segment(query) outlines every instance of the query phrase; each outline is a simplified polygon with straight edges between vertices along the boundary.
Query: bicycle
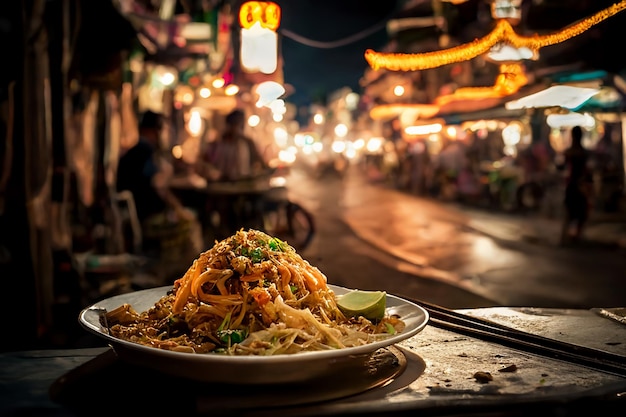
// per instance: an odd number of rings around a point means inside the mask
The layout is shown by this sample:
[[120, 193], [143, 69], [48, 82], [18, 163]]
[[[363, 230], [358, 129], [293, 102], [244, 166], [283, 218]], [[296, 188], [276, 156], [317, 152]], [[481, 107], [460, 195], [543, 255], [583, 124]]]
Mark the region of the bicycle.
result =
[[286, 179], [282, 176], [272, 176], [269, 181], [270, 185], [269, 190], [262, 195], [262, 229], [268, 234], [287, 242], [297, 250], [304, 250], [310, 243], [313, 238], [315, 231], [315, 224], [312, 214], [299, 204], [289, 199], [286, 184]]
[[204, 205], [204, 221], [205, 233], [213, 239], [220, 240], [233, 234], [241, 228], [246, 229], [250, 228], [263, 231], [286, 242], [299, 251], [304, 250], [310, 243], [315, 233], [315, 222], [312, 214], [298, 203], [290, 200], [286, 185], [285, 170], [281, 168], [272, 170], [263, 175], [236, 181], [223, 181], [209, 184], [203, 188], [202, 193], [209, 197]]

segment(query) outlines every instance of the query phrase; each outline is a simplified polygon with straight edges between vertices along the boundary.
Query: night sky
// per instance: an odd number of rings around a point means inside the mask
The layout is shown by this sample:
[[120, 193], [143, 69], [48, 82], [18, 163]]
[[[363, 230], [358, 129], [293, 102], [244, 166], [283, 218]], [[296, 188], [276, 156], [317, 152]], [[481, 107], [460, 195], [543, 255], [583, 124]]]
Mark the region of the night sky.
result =
[[[395, 17], [405, 0], [275, 0], [282, 9], [281, 25], [279, 29], [279, 42], [284, 60], [284, 80], [296, 89], [285, 99], [298, 105], [314, 103], [325, 103], [327, 96], [336, 90], [345, 86], [359, 92], [359, 81], [368, 65], [364, 58], [365, 49], [381, 50], [388, 41], [386, 23], [389, 18]], [[609, 46], [616, 39], [626, 39], [626, 10], [584, 34], [577, 41], [569, 41], [572, 48], [550, 47], [541, 52], [554, 56], [552, 64], [583, 58], [609, 70], [617, 72], [626, 65], [626, 54], [611, 50]], [[546, 0], [540, 3], [524, 2], [532, 5], [532, 9], [525, 9], [526, 29], [532, 31], [545, 29], [551, 31], [561, 28], [608, 6], [616, 2], [611, 0], [578, 1], [568, 0]], [[307, 42], [321, 43], [327, 46], [355, 37], [364, 31], [370, 35], [335, 48], [308, 46]], [[484, 36], [490, 29], [488, 23], [492, 21], [488, 13], [480, 27], [486, 26], [477, 36]], [[466, 8], [465, 13], [475, 14], [476, 9]], [[292, 34], [296, 35], [304, 41], [294, 40]], [[489, 10], [485, 2], [481, 7]], [[422, 2], [413, 0], [413, 5]], [[469, 0], [470, 3], [483, 0]], [[566, 54], [575, 54], [571, 58]]]
[[[327, 95], [345, 86], [357, 90], [359, 81], [368, 65], [364, 57], [365, 49], [381, 49], [387, 42], [386, 22], [396, 6], [397, 1], [387, 0], [277, 0], [282, 12], [281, 25], [278, 32], [284, 60], [284, 72], [285, 82], [292, 85], [296, 91], [285, 100], [301, 105], [324, 101]], [[282, 34], [283, 30], [294, 33], [308, 41], [320, 42], [328, 46], [352, 37], [356, 34], [366, 32], [372, 34], [362, 39], [339, 47], [325, 48], [304, 45]]]

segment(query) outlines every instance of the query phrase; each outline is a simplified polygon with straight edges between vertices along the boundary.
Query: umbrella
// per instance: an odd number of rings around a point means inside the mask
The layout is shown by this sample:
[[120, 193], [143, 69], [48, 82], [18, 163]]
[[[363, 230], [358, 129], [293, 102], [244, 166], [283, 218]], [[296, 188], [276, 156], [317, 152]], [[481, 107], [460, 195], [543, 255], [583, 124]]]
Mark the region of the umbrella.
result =
[[554, 107], [563, 107], [571, 110], [576, 109], [600, 91], [598, 88], [587, 88], [563, 85], [556, 85], [536, 93], [506, 103], [505, 107], [510, 110], [529, 108]]

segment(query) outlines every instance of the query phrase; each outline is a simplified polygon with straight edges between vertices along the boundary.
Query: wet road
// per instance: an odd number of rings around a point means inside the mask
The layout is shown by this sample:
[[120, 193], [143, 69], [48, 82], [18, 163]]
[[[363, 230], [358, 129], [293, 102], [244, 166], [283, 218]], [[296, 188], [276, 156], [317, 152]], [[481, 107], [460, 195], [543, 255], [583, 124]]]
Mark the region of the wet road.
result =
[[571, 308], [626, 306], [626, 253], [624, 249], [591, 242], [579, 247], [560, 247], [554, 243], [558, 235], [558, 222], [537, 219], [527, 224], [547, 235], [544, 239], [530, 239], [524, 225], [506, 216], [469, 209], [428, 199], [418, 198], [380, 186], [369, 185], [355, 168], [344, 179], [328, 176], [316, 181], [300, 171], [294, 171], [289, 183], [291, 197], [314, 213], [319, 230], [310, 247], [300, 253], [322, 270], [332, 284], [365, 289], [380, 289], [452, 308], [458, 308], [494, 305]]

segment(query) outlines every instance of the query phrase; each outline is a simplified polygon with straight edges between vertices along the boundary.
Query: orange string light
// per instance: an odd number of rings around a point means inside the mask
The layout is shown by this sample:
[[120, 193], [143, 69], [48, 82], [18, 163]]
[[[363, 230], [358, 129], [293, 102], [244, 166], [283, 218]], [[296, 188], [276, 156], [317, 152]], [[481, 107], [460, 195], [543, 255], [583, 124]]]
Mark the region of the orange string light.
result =
[[516, 63], [511, 64], [504, 64], [500, 65], [500, 72], [493, 86], [481, 87], [466, 87], [458, 88], [454, 93], [437, 97], [435, 104], [442, 106], [455, 100], [468, 99], [478, 99], [504, 97], [515, 93], [523, 86], [527, 84], [528, 80], [522, 65]]
[[518, 35], [506, 19], [502, 19], [498, 21], [493, 31], [484, 37], [459, 46], [443, 50], [417, 54], [385, 53], [377, 52], [371, 49], [366, 50], [365, 59], [375, 71], [382, 68], [394, 71], [410, 71], [430, 69], [457, 62], [466, 61], [488, 52], [491, 48], [499, 43], [506, 43], [517, 48], [526, 47], [536, 54], [541, 47], [557, 44], [581, 34], [593, 26], [626, 9], [626, 0], [623, 0], [577, 23], [571, 25], [555, 33], [539, 36], [538, 34], [528, 37]]

